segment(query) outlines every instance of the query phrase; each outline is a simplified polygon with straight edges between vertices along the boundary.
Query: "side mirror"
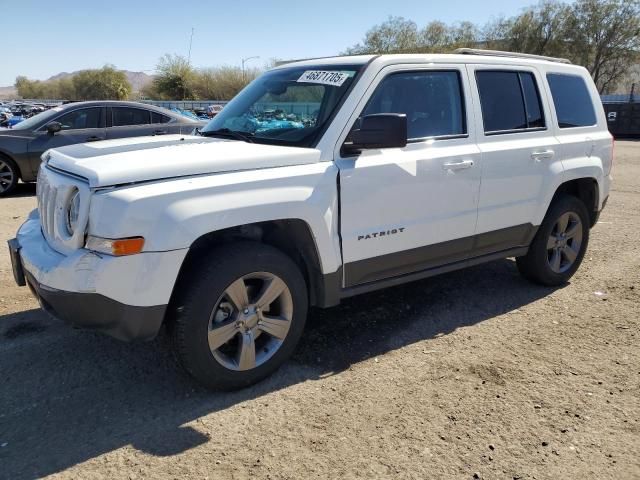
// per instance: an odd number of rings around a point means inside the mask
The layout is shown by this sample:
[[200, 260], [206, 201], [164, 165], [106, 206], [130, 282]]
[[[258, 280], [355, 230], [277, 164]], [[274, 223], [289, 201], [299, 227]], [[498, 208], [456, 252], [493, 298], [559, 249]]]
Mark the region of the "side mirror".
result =
[[54, 135], [62, 130], [62, 124], [59, 122], [52, 122], [48, 124], [47, 125], [47, 131], [49, 135]]
[[365, 149], [398, 148], [406, 147], [407, 141], [407, 120], [405, 114], [387, 113], [367, 115], [361, 118], [360, 124], [360, 128], [353, 130], [350, 135], [349, 142], [345, 142], [343, 147], [345, 151], [352, 153]]

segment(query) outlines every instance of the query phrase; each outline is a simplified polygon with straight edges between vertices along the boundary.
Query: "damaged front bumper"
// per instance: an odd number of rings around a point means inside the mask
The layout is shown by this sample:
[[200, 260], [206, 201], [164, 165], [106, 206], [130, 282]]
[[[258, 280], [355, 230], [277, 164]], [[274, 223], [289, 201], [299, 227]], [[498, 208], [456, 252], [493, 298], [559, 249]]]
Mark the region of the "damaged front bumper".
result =
[[81, 249], [68, 256], [61, 254], [50, 247], [42, 233], [37, 211], [33, 211], [19, 230], [16, 238], [8, 241], [14, 277], [18, 285], [28, 285], [44, 310], [68, 323], [78, 327], [97, 330], [126, 341], [139, 339], [148, 340], [156, 336], [163, 321], [174, 284], [187, 249], [168, 252], [149, 252], [127, 257], [112, 257]]

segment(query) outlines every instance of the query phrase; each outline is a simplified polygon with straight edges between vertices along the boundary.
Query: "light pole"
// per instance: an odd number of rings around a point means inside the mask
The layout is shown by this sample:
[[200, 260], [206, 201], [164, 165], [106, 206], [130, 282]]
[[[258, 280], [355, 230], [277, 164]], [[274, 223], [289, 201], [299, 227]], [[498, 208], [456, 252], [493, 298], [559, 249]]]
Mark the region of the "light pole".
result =
[[[187, 61], [189, 68], [191, 65], [190, 63], [191, 55], [192, 44], [194, 32], [194, 28], [192, 26], [191, 32], [189, 45], [188, 56], [188, 63]], [[186, 90], [186, 78], [184, 78], [182, 87], [183, 93], [182, 97], [183, 96], [182, 100], [184, 101], [185, 100]]]
[[250, 57], [242, 58], [242, 78], [243, 84], [245, 81], [245, 63], [250, 60], [260, 58], [260, 56], [252, 56]]
[[188, 57], [188, 64], [190, 65], [191, 52], [192, 46], [192, 42], [194, 33], [194, 29], [192, 26], [191, 33], [189, 46]]

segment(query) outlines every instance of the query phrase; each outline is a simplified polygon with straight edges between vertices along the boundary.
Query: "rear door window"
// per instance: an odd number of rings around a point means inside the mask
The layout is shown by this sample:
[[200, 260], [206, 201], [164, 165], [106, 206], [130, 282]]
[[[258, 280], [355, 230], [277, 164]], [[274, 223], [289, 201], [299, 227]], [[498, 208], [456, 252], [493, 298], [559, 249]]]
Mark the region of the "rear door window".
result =
[[549, 73], [547, 77], [553, 100], [558, 121], [559, 128], [569, 128], [595, 125], [597, 121], [595, 112], [591, 97], [584, 79], [580, 76], [563, 74]]
[[532, 74], [528, 73], [519, 73], [519, 78], [521, 82], [525, 104], [525, 108], [527, 116], [527, 128], [541, 128], [545, 127], [544, 117], [543, 115], [540, 98], [535, 80]]
[[147, 110], [135, 108], [123, 107], [113, 107], [113, 127], [122, 126], [145, 125], [150, 124], [150, 112]]
[[476, 76], [481, 105], [485, 134], [513, 133], [522, 131], [545, 128], [545, 122], [538, 88], [533, 74], [529, 72], [480, 70], [476, 72]]

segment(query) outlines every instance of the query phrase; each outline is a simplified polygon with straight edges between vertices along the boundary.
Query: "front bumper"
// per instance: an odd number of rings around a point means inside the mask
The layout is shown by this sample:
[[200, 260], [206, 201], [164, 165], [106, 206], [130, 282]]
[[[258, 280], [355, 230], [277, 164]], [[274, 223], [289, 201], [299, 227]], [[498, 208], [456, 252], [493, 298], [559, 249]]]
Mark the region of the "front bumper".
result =
[[163, 305], [147, 307], [138, 307], [123, 304], [98, 294], [69, 292], [50, 288], [38, 283], [33, 276], [26, 271], [25, 275], [27, 284], [34, 295], [38, 300], [43, 310], [73, 326], [81, 328], [96, 330], [124, 341], [141, 340], [151, 340], [156, 336], [162, 324], [167, 306]]
[[41, 232], [37, 212], [33, 212], [18, 232], [17, 238], [8, 241], [15, 281], [20, 285], [27, 284], [44, 310], [70, 324], [78, 327], [97, 330], [122, 340], [149, 340], [156, 336], [163, 321], [173, 286], [186, 251], [160, 252], [151, 252], [125, 257], [110, 257], [81, 249], [68, 256], [62, 255], [50, 247]]

